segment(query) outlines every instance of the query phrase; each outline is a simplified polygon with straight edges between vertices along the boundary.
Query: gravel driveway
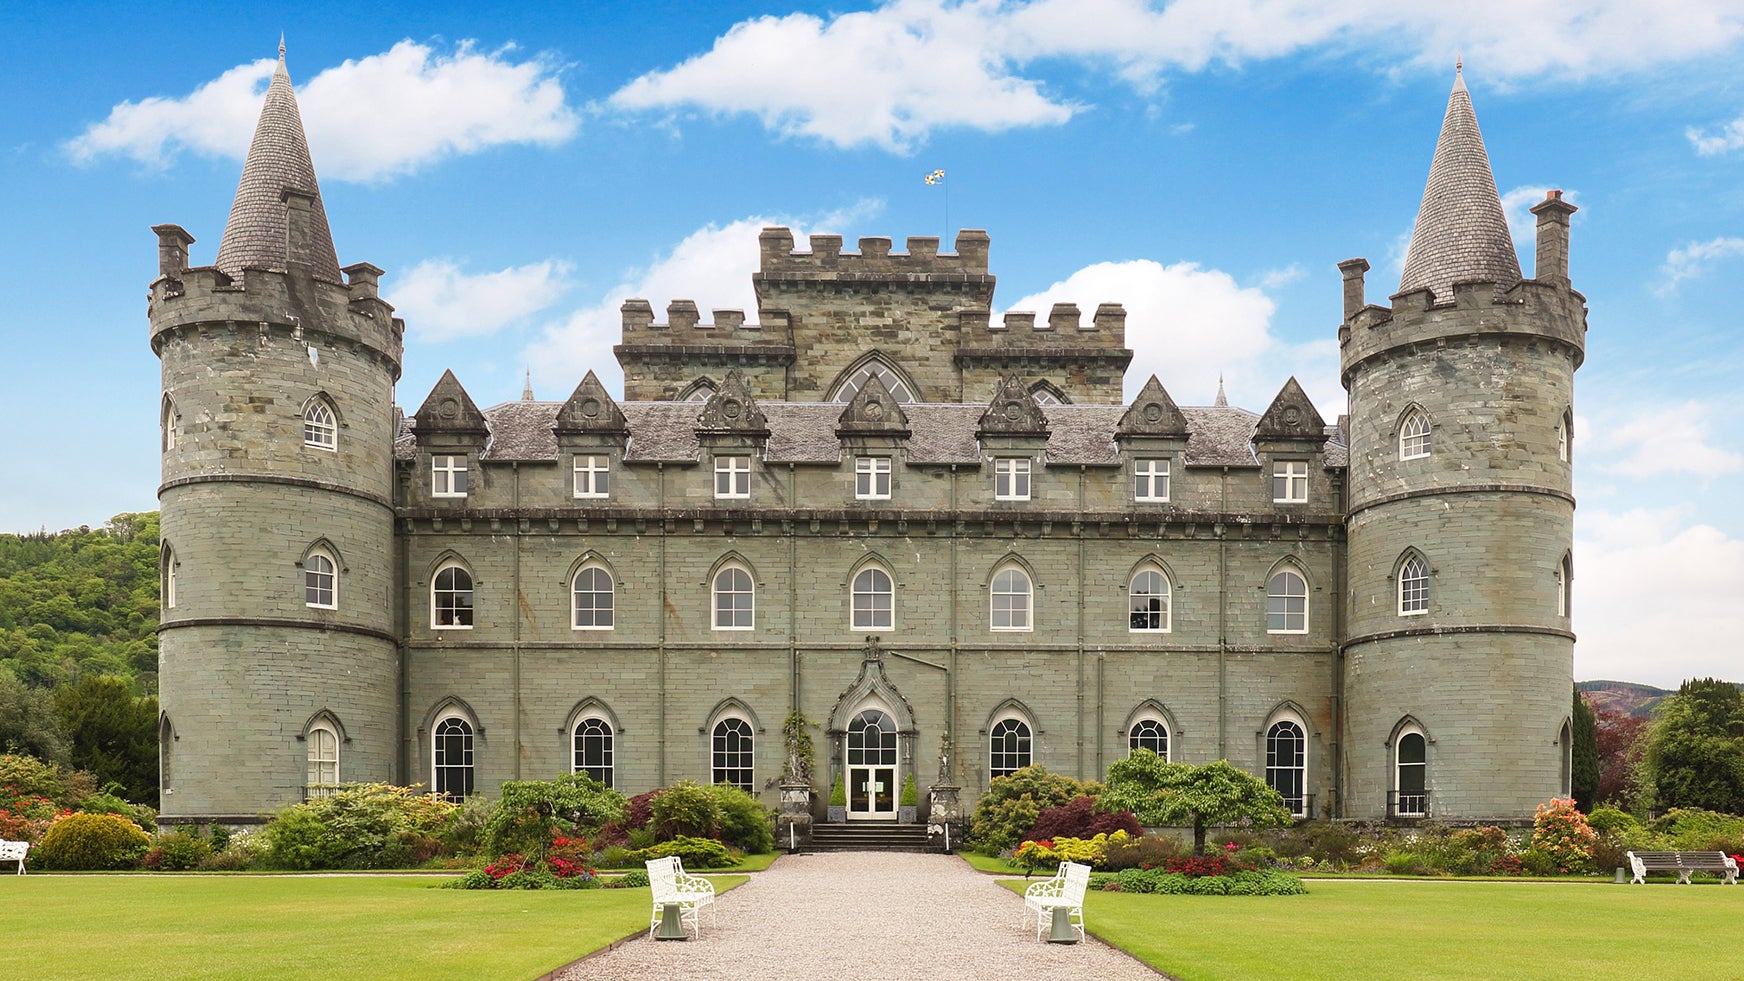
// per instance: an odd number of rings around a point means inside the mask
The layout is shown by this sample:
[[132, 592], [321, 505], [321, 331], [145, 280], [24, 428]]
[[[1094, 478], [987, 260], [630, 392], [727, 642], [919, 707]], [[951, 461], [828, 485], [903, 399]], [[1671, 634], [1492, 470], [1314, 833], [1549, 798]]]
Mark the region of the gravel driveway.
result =
[[646, 934], [557, 972], [558, 981], [589, 979], [755, 979], [759, 981], [948, 977], [956, 981], [1012, 981], [1016, 979], [1097, 979], [1101, 981], [1155, 981], [1162, 976], [1130, 957], [1093, 939], [1077, 945], [1052, 945], [1037, 940], [1033, 921], [1022, 927], [1022, 899], [953, 856], [854, 852], [786, 856], [716, 901], [714, 923], [705, 909], [699, 940], [653, 942]]

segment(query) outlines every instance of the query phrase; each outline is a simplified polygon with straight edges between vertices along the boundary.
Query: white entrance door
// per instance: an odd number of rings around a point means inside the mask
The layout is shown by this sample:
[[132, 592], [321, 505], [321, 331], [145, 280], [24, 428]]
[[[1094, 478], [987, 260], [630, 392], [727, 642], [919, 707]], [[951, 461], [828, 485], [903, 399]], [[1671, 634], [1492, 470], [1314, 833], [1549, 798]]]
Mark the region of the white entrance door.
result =
[[887, 714], [875, 708], [859, 713], [848, 726], [847, 738], [848, 818], [852, 820], [890, 820], [896, 817], [897, 807], [898, 753], [896, 724]]

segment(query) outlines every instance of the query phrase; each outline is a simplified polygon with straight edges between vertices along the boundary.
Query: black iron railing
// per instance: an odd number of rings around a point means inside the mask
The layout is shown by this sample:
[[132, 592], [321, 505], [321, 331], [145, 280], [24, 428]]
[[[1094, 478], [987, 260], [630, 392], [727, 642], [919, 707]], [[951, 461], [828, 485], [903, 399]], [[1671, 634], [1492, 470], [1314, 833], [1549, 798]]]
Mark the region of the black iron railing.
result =
[[1428, 791], [1391, 791], [1388, 797], [1388, 818], [1423, 818], [1429, 815], [1429, 801], [1430, 795]]

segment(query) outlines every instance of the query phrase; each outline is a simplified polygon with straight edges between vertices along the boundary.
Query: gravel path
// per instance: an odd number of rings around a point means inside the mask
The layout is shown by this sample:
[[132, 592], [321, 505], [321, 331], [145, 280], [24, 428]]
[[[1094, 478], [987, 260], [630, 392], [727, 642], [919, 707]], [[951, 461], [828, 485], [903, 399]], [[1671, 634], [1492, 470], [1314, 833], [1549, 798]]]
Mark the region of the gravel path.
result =
[[1010, 981], [1017, 978], [1116, 981], [1155, 981], [1162, 976], [1136, 960], [1092, 938], [1078, 945], [1051, 945], [1037, 940], [1033, 920], [1022, 928], [1022, 898], [951, 856], [855, 852], [783, 856], [772, 867], [717, 899], [714, 923], [705, 909], [699, 940], [654, 942], [646, 934], [557, 972], [558, 981], [605, 979], [755, 979], [759, 981], [923, 977], [949, 977], [957, 981]]

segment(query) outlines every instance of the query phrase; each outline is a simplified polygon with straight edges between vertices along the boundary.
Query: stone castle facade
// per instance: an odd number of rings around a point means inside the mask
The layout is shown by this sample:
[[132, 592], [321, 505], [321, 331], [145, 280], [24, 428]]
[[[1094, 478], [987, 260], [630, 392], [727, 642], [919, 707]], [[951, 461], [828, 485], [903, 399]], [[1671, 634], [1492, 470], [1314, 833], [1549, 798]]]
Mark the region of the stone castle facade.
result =
[[819, 793], [843, 777], [849, 819], [892, 820], [907, 779], [947, 822], [997, 775], [1030, 763], [1090, 779], [1138, 745], [1190, 763], [1225, 758], [1269, 780], [1304, 817], [1519, 819], [1569, 784], [1572, 378], [1584, 354], [1585, 304], [1567, 278], [1569, 206], [1555, 193], [1540, 205], [1535, 279], [1522, 278], [1463, 80], [1455, 83], [1401, 287], [1386, 307], [1366, 303], [1363, 259], [1343, 263], [1342, 371], [1351, 411], [1329, 425], [1292, 378], [1265, 410], [1178, 406], [1154, 377], [1124, 403], [1125, 313], [1116, 303], [994, 318], [986, 233], [964, 230], [948, 253], [933, 239], [795, 242], [786, 228], [763, 231], [755, 318], [674, 301], [660, 322], [644, 299], [623, 304], [622, 401], [589, 374], [561, 403], [532, 397], [481, 410], [449, 372], [408, 419], [394, 407], [404, 325], [377, 293], [380, 268], [338, 263], [282, 53], [214, 266], [189, 266], [190, 234], [162, 224], [149, 321], [163, 376], [162, 780], [165, 821], [246, 821], [340, 781], [423, 783], [444, 794], [491, 793], [503, 781], [585, 770], [632, 794], [685, 779], [737, 783], [773, 802], [786, 767], [782, 722], [795, 711], [817, 724]]

